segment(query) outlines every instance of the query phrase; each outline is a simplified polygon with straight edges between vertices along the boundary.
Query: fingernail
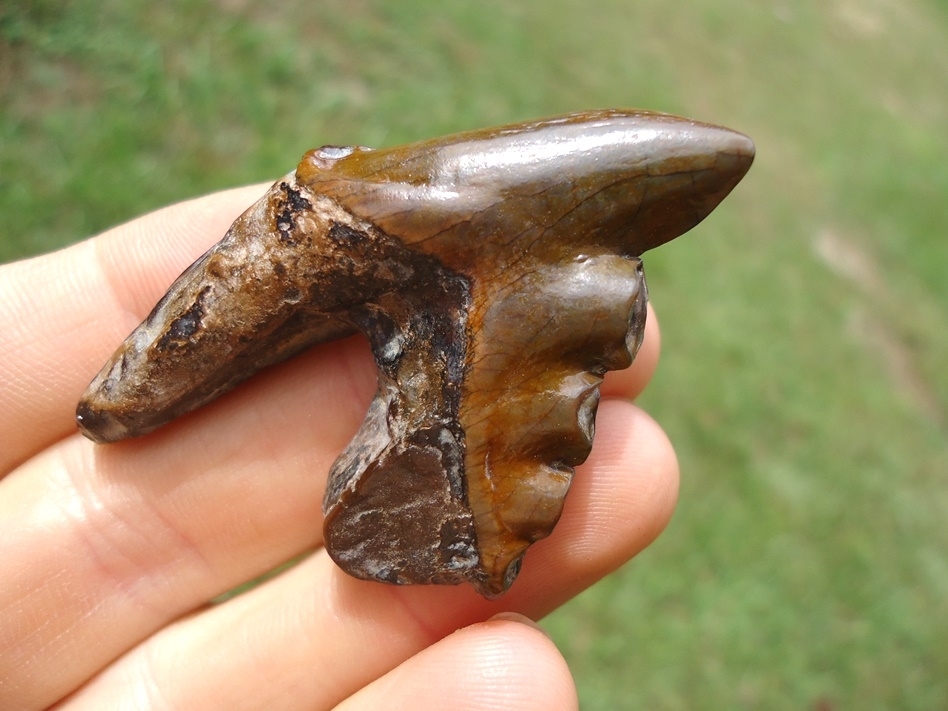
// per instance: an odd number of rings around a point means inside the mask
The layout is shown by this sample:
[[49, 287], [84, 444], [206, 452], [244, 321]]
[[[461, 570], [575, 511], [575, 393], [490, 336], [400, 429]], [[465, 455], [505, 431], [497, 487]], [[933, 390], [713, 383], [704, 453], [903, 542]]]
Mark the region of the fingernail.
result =
[[488, 622], [499, 621], [509, 621], [519, 623], [536, 629], [549, 638], [549, 634], [533, 620], [519, 613], [508, 611], [495, 614], [487, 620]]

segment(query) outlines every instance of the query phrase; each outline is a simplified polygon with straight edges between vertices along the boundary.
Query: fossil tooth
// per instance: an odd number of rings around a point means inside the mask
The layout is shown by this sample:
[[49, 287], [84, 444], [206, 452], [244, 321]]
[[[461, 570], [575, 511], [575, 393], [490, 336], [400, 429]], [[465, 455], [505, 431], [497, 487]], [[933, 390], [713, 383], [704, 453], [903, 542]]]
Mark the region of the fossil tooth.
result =
[[751, 139], [727, 129], [653, 112], [606, 110], [463, 133], [387, 149], [327, 146], [307, 153], [298, 166], [234, 223], [223, 239], [182, 274], [144, 322], [127, 339], [90, 385], [77, 407], [79, 428], [100, 443], [142, 435], [216, 398], [255, 372], [311, 346], [360, 331], [369, 339], [378, 365], [379, 389], [360, 430], [331, 469], [324, 505], [326, 548], [341, 567], [354, 576], [400, 584], [469, 582], [488, 598], [502, 594], [516, 577], [525, 548], [553, 530], [574, 471], [590, 452], [602, 375], [630, 365], [643, 335], [647, 293], [640, 254], [682, 234], [706, 217], [743, 177], [755, 156]]

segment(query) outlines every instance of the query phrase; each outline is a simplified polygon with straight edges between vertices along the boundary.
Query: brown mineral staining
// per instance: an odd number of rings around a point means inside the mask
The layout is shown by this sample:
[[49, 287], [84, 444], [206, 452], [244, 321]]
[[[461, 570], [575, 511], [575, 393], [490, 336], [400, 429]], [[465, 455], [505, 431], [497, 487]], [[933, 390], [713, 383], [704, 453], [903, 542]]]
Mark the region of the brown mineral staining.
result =
[[560, 514], [575, 467], [590, 453], [602, 375], [629, 366], [643, 338], [647, 293], [640, 254], [687, 231], [707, 216], [744, 176], [754, 158], [753, 142], [734, 131], [666, 115], [637, 111], [599, 111], [465, 133], [387, 149], [327, 146], [307, 153], [299, 165], [235, 222], [222, 241], [188, 269], [89, 386], [78, 407], [79, 428], [99, 443], [142, 435], [216, 398], [260, 369], [313, 346], [360, 330], [369, 339], [378, 365], [379, 387], [361, 429], [331, 469], [324, 506], [326, 548], [340, 566], [357, 577], [401, 584], [470, 582], [485, 596], [501, 595], [516, 577], [525, 548], [550, 533]]

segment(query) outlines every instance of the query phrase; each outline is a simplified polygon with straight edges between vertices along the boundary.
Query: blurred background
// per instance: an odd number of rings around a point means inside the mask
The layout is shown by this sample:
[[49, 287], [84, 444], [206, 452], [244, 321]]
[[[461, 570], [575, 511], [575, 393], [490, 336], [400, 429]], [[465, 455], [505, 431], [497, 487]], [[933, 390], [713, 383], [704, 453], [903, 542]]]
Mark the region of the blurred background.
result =
[[544, 621], [572, 666], [585, 709], [946, 709], [948, 701], [948, 7], [942, 0], [522, 0], [346, 0], [263, 2], [245, 0], [1, 0], [0, 22], [0, 262], [58, 248], [156, 207], [218, 189], [272, 179], [290, 170], [305, 150], [324, 144], [390, 145], [450, 132], [595, 107], [641, 107], [681, 114], [745, 131], [758, 143], [758, 161], [731, 197], [693, 233], [646, 256], [651, 294], [663, 322], [664, 360], [642, 403], [665, 426], [681, 456], [681, 503], [667, 532], [638, 559]]

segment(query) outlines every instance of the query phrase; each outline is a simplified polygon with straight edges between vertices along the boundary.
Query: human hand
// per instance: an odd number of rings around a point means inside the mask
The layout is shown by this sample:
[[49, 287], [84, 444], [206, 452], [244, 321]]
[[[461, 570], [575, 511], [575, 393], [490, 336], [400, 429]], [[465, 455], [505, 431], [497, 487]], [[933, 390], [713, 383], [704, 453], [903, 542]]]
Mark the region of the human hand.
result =
[[[186, 266], [222, 236], [231, 222], [263, 192], [257, 185], [168, 207], [58, 253], [0, 267], [0, 522], [0, 709], [71, 709], [442, 708], [575, 709], [575, 689], [564, 661], [551, 642], [522, 616], [539, 619], [644, 549], [668, 523], [677, 493], [677, 463], [661, 428], [630, 402], [645, 386], [658, 360], [658, 331], [650, 311], [645, 342], [632, 368], [606, 376], [592, 454], [576, 475], [555, 533], [531, 548], [513, 589], [498, 601], [485, 601], [468, 587], [396, 587], [352, 579], [335, 567], [321, 547], [321, 501], [328, 468], [359, 425], [375, 389], [375, 369], [368, 347], [360, 338], [321, 346], [260, 374], [220, 400], [143, 438], [105, 446], [93, 444], [75, 431], [74, 406], [92, 376]], [[311, 549], [314, 553], [289, 570], [242, 595], [216, 605], [212, 599]]]

